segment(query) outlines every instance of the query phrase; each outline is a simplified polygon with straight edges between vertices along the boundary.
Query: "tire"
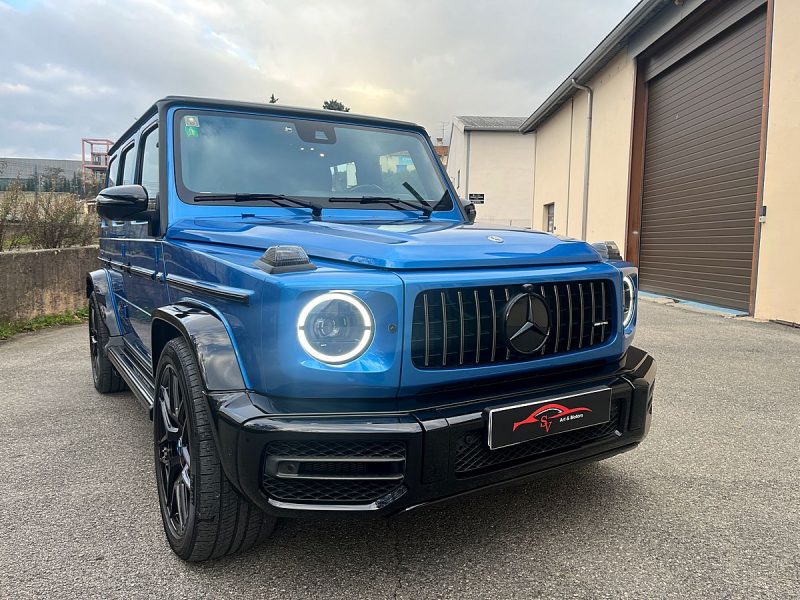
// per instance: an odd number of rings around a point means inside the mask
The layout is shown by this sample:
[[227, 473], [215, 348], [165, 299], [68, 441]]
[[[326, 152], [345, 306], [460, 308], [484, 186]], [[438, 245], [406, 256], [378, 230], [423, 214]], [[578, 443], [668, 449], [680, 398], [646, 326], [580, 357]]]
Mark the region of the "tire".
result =
[[102, 318], [97, 300], [93, 292], [90, 298], [89, 317], [89, 341], [93, 380], [96, 390], [102, 393], [113, 393], [126, 390], [127, 386], [124, 380], [107, 357], [106, 348], [110, 336], [108, 328]]
[[274, 529], [276, 518], [267, 515], [239, 495], [224, 474], [212, 432], [211, 417], [195, 357], [186, 341], [180, 336], [168, 342], [161, 355], [157, 370], [156, 403], [153, 410], [154, 434], [154, 458], [161, 516], [167, 539], [173, 551], [182, 559], [193, 562], [217, 558], [249, 549], [264, 540]]

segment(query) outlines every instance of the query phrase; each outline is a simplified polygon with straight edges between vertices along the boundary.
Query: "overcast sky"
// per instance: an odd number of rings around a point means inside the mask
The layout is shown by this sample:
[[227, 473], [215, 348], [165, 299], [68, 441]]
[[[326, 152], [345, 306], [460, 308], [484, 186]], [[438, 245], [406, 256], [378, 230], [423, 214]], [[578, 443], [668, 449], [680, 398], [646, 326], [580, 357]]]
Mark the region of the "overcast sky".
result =
[[71, 158], [80, 155], [80, 137], [118, 137], [155, 99], [174, 93], [264, 102], [273, 92], [281, 103], [319, 108], [326, 98], [338, 98], [355, 111], [421, 122], [433, 137], [440, 135], [442, 122], [456, 115], [527, 116], [634, 6], [637, 0], [246, 0], [0, 0], [0, 156]]

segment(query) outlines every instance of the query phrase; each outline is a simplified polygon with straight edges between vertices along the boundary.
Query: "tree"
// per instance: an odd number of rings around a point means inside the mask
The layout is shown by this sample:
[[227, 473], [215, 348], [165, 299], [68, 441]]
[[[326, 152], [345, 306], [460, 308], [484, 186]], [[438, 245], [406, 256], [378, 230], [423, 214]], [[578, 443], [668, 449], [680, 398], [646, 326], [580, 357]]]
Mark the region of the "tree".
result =
[[274, 92], [270, 97], [268, 101], [270, 104], [274, 104], [278, 102], [279, 98], [275, 97]]
[[346, 106], [341, 102], [337, 99], [325, 100], [322, 105], [323, 109], [339, 111], [345, 112], [349, 112], [350, 108]]

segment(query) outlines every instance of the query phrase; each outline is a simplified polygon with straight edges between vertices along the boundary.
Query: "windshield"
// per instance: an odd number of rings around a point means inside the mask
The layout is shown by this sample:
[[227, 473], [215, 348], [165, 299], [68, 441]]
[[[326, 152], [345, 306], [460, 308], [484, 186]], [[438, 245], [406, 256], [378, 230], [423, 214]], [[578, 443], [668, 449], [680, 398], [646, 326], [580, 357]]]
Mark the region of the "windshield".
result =
[[[316, 206], [341, 208], [423, 210], [451, 210], [452, 202], [424, 138], [417, 133], [285, 117], [273, 117], [203, 111], [181, 110], [176, 115], [177, 170], [180, 195], [185, 202], [212, 202], [229, 203], [246, 201], [255, 205], [297, 207], [300, 199]], [[285, 201], [292, 198], [297, 199], [294, 203]]]

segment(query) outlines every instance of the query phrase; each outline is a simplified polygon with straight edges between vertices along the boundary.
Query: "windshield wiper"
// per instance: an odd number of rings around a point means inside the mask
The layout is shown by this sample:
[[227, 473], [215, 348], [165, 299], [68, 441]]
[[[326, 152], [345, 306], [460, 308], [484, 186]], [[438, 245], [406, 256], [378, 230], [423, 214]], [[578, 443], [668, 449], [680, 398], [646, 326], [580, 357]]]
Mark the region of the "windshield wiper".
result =
[[356, 202], [360, 204], [386, 204], [397, 210], [404, 210], [409, 209], [423, 212], [426, 217], [430, 216], [433, 210], [425, 201], [420, 199], [420, 204], [393, 197], [373, 196], [362, 196], [358, 197], [332, 197], [327, 199], [333, 203]]
[[311, 210], [315, 220], [321, 218], [322, 207], [304, 199], [292, 196], [282, 194], [264, 193], [231, 193], [229, 194], [201, 194], [195, 195], [193, 199], [195, 202], [216, 201], [250, 202], [263, 201], [270, 201], [280, 207], [287, 208], [296, 207], [307, 208]]

